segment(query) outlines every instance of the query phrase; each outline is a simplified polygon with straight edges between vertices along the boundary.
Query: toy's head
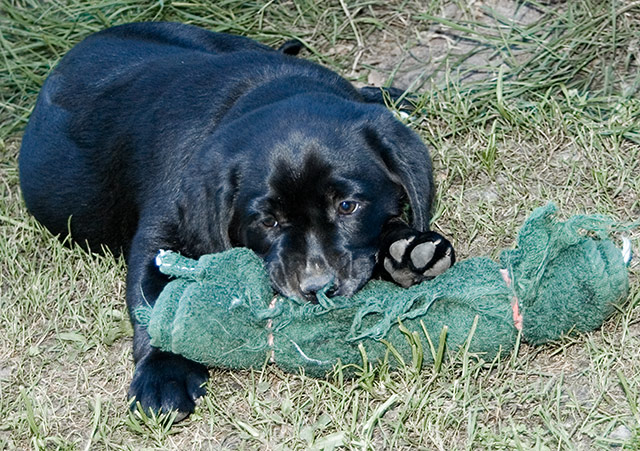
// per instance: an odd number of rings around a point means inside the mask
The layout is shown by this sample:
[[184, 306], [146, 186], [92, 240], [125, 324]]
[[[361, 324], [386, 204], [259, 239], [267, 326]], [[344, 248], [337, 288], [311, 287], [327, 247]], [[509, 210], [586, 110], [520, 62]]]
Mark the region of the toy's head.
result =
[[577, 215], [562, 223], [555, 217], [556, 207], [552, 204], [536, 209], [520, 230], [516, 249], [501, 252], [501, 266], [508, 270], [511, 288], [518, 302], [522, 319], [522, 329], [525, 340], [532, 344], [539, 344], [557, 339], [572, 328], [579, 331], [589, 331], [598, 327], [615, 311], [616, 305], [628, 296], [629, 285], [625, 259], [622, 252], [608, 238], [616, 225], [610, 218], [594, 215]]

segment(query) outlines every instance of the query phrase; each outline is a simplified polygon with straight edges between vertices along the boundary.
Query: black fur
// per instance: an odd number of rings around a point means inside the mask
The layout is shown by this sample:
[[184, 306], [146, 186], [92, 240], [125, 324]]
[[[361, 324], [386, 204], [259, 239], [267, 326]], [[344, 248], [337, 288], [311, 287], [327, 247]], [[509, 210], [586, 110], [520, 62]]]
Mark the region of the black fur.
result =
[[[318, 65], [294, 57], [302, 45], [292, 41], [277, 51], [245, 38], [210, 32], [190, 26], [168, 23], [140, 23], [111, 28], [88, 37], [65, 56], [45, 82], [25, 133], [20, 156], [20, 175], [23, 194], [29, 210], [55, 234], [67, 235], [97, 251], [103, 245], [124, 254], [128, 263], [127, 302], [130, 313], [143, 303], [152, 304], [168, 280], [153, 265], [158, 249], [171, 249], [191, 257], [247, 245], [264, 258], [275, 288], [283, 294], [313, 300], [315, 292], [330, 283], [332, 295], [351, 295], [372, 276], [383, 230], [394, 227], [407, 201], [412, 209], [412, 230], [417, 234], [428, 230], [433, 189], [429, 153], [417, 137], [378, 102], [384, 101], [380, 91], [359, 91], [338, 75]], [[208, 374], [204, 366], [150, 347], [146, 330], [133, 319], [136, 372], [129, 392], [146, 408], [191, 412]]]

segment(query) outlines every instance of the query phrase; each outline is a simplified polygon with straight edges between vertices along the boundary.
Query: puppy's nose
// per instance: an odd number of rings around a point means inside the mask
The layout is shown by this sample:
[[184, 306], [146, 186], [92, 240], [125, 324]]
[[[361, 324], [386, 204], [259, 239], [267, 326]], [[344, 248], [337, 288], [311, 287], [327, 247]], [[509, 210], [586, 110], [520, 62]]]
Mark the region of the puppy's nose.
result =
[[333, 280], [333, 276], [329, 274], [312, 274], [314, 275], [305, 276], [300, 282], [300, 290], [303, 295], [307, 296], [314, 295], [321, 290], [331, 284]]

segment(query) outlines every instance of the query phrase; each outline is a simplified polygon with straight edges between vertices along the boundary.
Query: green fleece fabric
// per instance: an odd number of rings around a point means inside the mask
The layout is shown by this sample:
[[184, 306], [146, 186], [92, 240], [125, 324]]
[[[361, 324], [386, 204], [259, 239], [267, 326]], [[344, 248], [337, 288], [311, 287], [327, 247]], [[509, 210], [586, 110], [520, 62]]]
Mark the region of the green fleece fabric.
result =
[[[385, 281], [372, 281], [352, 297], [329, 298], [320, 292], [317, 304], [302, 303], [273, 294], [262, 261], [250, 250], [239, 248], [191, 260], [169, 251], [162, 251], [156, 258], [160, 271], [173, 277], [153, 306], [139, 309], [136, 314], [141, 323], [147, 325], [152, 345], [213, 367], [235, 368], [258, 368], [270, 361], [289, 371], [321, 377], [331, 371], [337, 362], [362, 364], [361, 344], [372, 362], [382, 361], [392, 347], [407, 361], [412, 361], [412, 347], [405, 333], [417, 332], [423, 344], [428, 343], [426, 333], [436, 349], [444, 326], [448, 328], [445, 344], [446, 350], [455, 352], [468, 342], [469, 351], [486, 360], [512, 350], [520, 328], [525, 340], [533, 344], [547, 343], [571, 331], [589, 331], [598, 327], [628, 295], [628, 274], [622, 254], [608, 238], [615, 225], [611, 220], [600, 216], [575, 216], [564, 223], [555, 218], [556, 207], [551, 204], [534, 211], [520, 231], [515, 249], [502, 251], [499, 264], [487, 258], [479, 257], [460, 262], [437, 278], [405, 289]], [[433, 363], [433, 357], [425, 345], [423, 365]], [[398, 365], [397, 359], [390, 358], [389, 365]]]

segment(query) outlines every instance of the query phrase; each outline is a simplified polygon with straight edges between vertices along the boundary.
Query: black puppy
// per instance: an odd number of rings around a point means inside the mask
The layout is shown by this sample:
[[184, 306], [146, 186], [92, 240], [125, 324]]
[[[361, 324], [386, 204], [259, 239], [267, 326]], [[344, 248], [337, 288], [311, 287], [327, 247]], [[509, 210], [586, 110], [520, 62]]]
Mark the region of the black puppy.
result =
[[[444, 271], [455, 261], [450, 242], [428, 230], [433, 190], [430, 157], [418, 137], [382, 106], [382, 95], [370, 89], [359, 91], [335, 73], [293, 56], [300, 47], [292, 43], [277, 51], [245, 38], [213, 33], [195, 27], [169, 23], [141, 23], [116, 27], [90, 36], [69, 52], [46, 80], [25, 132], [20, 155], [21, 188], [28, 208], [53, 234], [68, 235], [94, 251], [105, 245], [116, 253], [123, 251], [128, 264], [127, 303], [130, 313], [142, 304], [152, 304], [168, 280], [153, 265], [159, 249], [172, 249], [192, 258], [238, 246], [249, 247], [263, 257], [275, 289], [283, 294], [313, 301], [318, 290], [329, 289], [329, 295], [352, 295], [377, 271], [405, 286]], [[147, 331], [133, 320], [136, 369], [129, 393], [146, 408], [191, 412], [208, 374], [204, 366], [150, 347]], [[411, 205], [411, 227], [399, 219], [406, 204]]]

